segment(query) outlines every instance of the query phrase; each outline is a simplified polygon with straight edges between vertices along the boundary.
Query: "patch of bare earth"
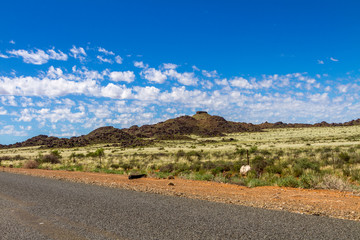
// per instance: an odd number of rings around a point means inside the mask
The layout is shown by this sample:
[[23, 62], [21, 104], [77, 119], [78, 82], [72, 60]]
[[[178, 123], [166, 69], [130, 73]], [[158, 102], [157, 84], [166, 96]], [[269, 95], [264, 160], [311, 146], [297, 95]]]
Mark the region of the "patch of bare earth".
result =
[[104, 186], [159, 194], [197, 199], [248, 206], [270, 209], [287, 211], [304, 214], [320, 215], [343, 219], [360, 220], [360, 196], [350, 192], [344, 192], [332, 190], [311, 190], [277, 187], [262, 187], [250, 188], [229, 184], [211, 182], [187, 180], [178, 178], [169, 180], [163, 179], [145, 178], [130, 180], [124, 175], [103, 174], [99, 173], [79, 172], [62, 171], [58, 170], [22, 169], [16, 168], [3, 168], [3, 171], [14, 173], [37, 176]]

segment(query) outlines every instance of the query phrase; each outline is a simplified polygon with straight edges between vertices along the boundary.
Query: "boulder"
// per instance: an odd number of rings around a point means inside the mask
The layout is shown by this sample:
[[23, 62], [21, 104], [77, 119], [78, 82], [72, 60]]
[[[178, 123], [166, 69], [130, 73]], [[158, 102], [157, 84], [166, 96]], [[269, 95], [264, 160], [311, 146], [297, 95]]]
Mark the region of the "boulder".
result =
[[241, 166], [240, 170], [240, 174], [243, 176], [245, 176], [251, 169], [250, 165], [245, 165]]

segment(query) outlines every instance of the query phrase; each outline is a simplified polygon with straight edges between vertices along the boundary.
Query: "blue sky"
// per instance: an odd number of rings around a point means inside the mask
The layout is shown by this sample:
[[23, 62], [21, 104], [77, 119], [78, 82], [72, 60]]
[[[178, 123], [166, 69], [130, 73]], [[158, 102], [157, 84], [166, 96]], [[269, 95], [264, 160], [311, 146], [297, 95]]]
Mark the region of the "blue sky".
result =
[[154, 123], [186, 114], [191, 115], [198, 110], [206, 110], [211, 114], [223, 116], [228, 120], [257, 123], [277, 121], [311, 123], [323, 121], [334, 122], [344, 122], [360, 117], [359, 91], [360, 87], [359, 57], [360, 53], [360, 3], [356, 1], [139, 1], [104, 1], [8, 1], [2, 4], [0, 18], [0, 144], [10, 144], [40, 134], [68, 137], [86, 134], [97, 127], [109, 125], [121, 128]]

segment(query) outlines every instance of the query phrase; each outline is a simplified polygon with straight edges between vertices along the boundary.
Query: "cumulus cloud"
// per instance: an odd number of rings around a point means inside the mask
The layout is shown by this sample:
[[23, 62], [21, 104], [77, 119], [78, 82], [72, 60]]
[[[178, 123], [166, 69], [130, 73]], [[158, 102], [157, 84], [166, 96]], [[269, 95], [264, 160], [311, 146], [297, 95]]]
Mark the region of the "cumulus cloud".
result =
[[132, 90], [127, 88], [125, 85], [119, 86], [121, 85], [116, 85], [111, 83], [106, 86], [101, 88], [101, 96], [106, 97], [117, 99], [127, 99], [131, 97], [132, 95]]
[[15, 44], [15, 41], [14, 40], [10, 40], [9, 43], [11, 44]]
[[21, 136], [25, 136], [28, 134], [24, 131], [20, 131], [16, 130], [14, 125], [8, 125], [4, 126], [1, 130], [0, 128], [0, 135], [4, 135]]
[[111, 80], [116, 82], [123, 81], [130, 83], [134, 81], [135, 77], [135, 76], [134, 72], [130, 71], [123, 71], [125, 72], [117, 71], [112, 71], [109, 76]]
[[324, 64], [324, 61], [322, 60], [317, 60], [318, 64]]
[[0, 99], [1, 103], [6, 106], [16, 106], [18, 105], [15, 99], [15, 96], [1, 96]]
[[35, 51], [31, 50], [29, 51], [21, 49], [19, 50], [13, 50], [7, 51], [7, 53], [15, 57], [22, 57], [24, 62], [27, 63], [31, 64], [40, 65], [47, 63], [50, 59], [66, 61], [69, 57], [64, 53], [59, 50], [57, 53], [54, 49], [50, 49], [45, 52], [44, 50], [36, 49]]
[[7, 115], [8, 114], [7, 110], [0, 106], [0, 115]]
[[170, 77], [170, 78], [175, 79], [180, 83], [184, 85], [197, 85], [198, 79], [193, 72], [188, 72], [180, 73], [173, 69], [172, 69], [165, 71], [165, 74]]
[[167, 76], [159, 70], [157, 70], [153, 68], [144, 68], [140, 73], [141, 76], [145, 79], [152, 82], [159, 83], [164, 83], [167, 78]]
[[248, 80], [242, 77], [235, 77], [235, 78], [229, 81], [231, 85], [232, 86], [240, 88], [248, 89], [252, 89], [255, 87], [251, 84], [250, 84]]
[[63, 76], [63, 71], [59, 68], [55, 68], [52, 66], [50, 66], [47, 72], [47, 75], [48, 77], [53, 79], [54, 78], [58, 78]]
[[115, 57], [115, 62], [119, 64], [122, 64], [123, 62], [123, 58], [118, 55]]
[[210, 71], [202, 70], [202, 74], [206, 77], [210, 78], [214, 78], [218, 76], [218, 74], [216, 70]]
[[136, 99], [143, 100], [154, 100], [158, 99], [158, 97], [160, 93], [160, 89], [157, 88], [153, 86], [148, 86], [144, 87], [134, 87], [134, 89], [137, 93], [135, 97]]
[[148, 65], [143, 63], [142, 61], [134, 61], [134, 66], [138, 68], [144, 68], [142, 69], [147, 68], [148, 68]]
[[70, 50], [72, 57], [76, 58], [74, 59], [79, 59], [80, 61], [84, 61], [86, 56], [87, 56], [86, 52], [85, 52], [84, 48], [80, 47], [77, 48], [77, 47], [73, 45], [73, 46]]
[[178, 65], [171, 63], [164, 63], [162, 67], [165, 69], [175, 69], [179, 66]]
[[99, 58], [100, 62], [103, 62], [112, 64], [113, 62], [111, 59], [105, 58], [101, 56], [98, 55], [97, 58], [98, 60]]
[[56, 109], [44, 108], [39, 109], [29, 108], [31, 109], [26, 108], [21, 111], [21, 116], [17, 119], [16, 120], [20, 122], [29, 122], [33, 120], [34, 119], [40, 122], [44, 122], [48, 121], [52, 123], [61, 122], [59, 121], [64, 121], [72, 123], [76, 123], [83, 122], [86, 115], [86, 113], [82, 111], [74, 112], [72, 112], [71, 108], [67, 107], [63, 107], [61, 108], [54, 108]]
[[340, 61], [339, 60], [332, 57], [330, 57], [330, 60], [336, 62]]
[[48, 55], [49, 53], [49, 59], [59, 60], [66, 61], [68, 58], [68, 56], [64, 53], [59, 50], [57, 53], [54, 49], [49, 49], [50, 50], [47, 50]]
[[99, 46], [98, 51], [105, 54], [106, 55], [115, 55], [115, 53], [111, 51], [109, 51], [101, 47], [100, 48]]

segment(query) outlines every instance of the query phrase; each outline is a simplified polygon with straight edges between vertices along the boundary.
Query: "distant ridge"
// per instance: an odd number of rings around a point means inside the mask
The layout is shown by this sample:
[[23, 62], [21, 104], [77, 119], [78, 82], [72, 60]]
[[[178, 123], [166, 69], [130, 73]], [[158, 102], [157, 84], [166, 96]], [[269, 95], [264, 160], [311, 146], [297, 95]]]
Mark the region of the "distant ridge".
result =
[[141, 146], [147, 144], [142, 140], [137, 138], [119, 129], [109, 126], [107, 127], [102, 127], [95, 130], [86, 135], [78, 136], [80, 137], [63, 138], [51, 137], [44, 135], [40, 135], [31, 138], [23, 142], [19, 142], [14, 144], [6, 145], [0, 145], [0, 148], [11, 148], [22, 147], [39, 146], [43, 146], [48, 148], [61, 147], [68, 148], [85, 146], [93, 144], [106, 143], [114, 143], [118, 144], [123, 147], [137, 146]]
[[195, 115], [191, 116], [182, 116], [177, 118], [171, 119], [151, 125], [145, 125], [141, 127], [135, 126], [123, 130], [131, 135], [139, 137], [153, 137], [163, 139], [167, 139], [182, 138], [187, 135], [197, 135], [205, 137], [222, 136], [226, 133], [243, 132], [248, 132], [259, 131], [262, 129], [256, 125], [245, 123], [240, 123], [228, 121], [222, 117], [209, 115], [207, 112], [202, 111], [198, 111]]
[[42, 146], [47, 148], [64, 147], [68, 148], [85, 146], [93, 144], [110, 143], [117, 144], [122, 147], [130, 147], [143, 146], [149, 144], [150, 140], [146, 140], [146, 138], [154, 138], [160, 140], [166, 140], [189, 139], [189, 135], [196, 135], [204, 137], [223, 136], [228, 133], [247, 132], [254, 132], [269, 128], [292, 128], [315, 127], [326, 127], [347, 126], [360, 125], [360, 119], [350, 121], [343, 123], [328, 123], [324, 121], [316, 124], [288, 123], [279, 122], [273, 123], [265, 122], [257, 125], [249, 123], [234, 122], [225, 120], [223, 117], [211, 115], [204, 111], [198, 111], [194, 116], [183, 116], [161, 122], [151, 125], [144, 125], [140, 127], [136, 125], [126, 129], [120, 129], [109, 126], [96, 129], [88, 134], [77, 137], [65, 138], [61, 138], [43, 135], [39, 135], [18, 143], [7, 145], [0, 145], [0, 148], [14, 148], [19, 147]]

